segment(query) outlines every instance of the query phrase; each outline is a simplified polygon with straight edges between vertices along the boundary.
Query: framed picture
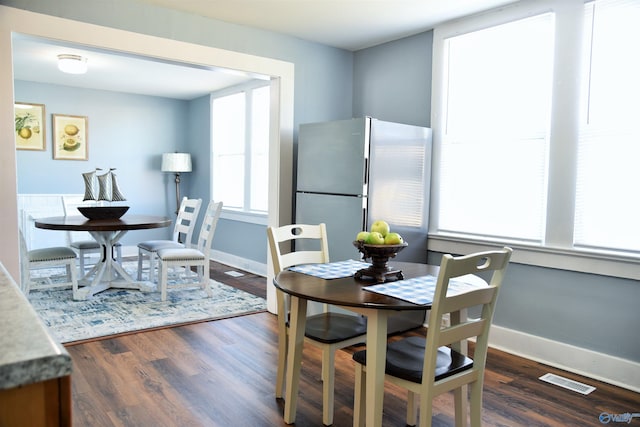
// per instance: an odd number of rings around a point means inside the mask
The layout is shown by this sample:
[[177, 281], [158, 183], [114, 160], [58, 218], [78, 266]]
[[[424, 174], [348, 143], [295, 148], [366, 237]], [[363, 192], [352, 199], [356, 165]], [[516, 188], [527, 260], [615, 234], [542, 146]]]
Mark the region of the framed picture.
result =
[[46, 146], [45, 129], [45, 106], [42, 104], [35, 104], [18, 102], [14, 104], [15, 120], [15, 136], [16, 148], [20, 150], [45, 150]]
[[88, 160], [88, 118], [83, 116], [77, 116], [53, 114], [53, 158], [60, 160]]

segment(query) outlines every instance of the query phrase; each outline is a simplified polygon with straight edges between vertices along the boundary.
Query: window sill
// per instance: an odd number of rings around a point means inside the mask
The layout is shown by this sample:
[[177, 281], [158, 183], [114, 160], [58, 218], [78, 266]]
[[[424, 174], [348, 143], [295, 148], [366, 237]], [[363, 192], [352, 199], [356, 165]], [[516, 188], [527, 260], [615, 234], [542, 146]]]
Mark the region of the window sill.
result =
[[261, 225], [267, 225], [268, 220], [268, 216], [265, 214], [260, 214], [240, 211], [228, 210], [223, 209], [220, 217], [223, 219], [254, 224]]
[[456, 236], [429, 234], [428, 249], [436, 252], [458, 254], [463, 254], [499, 248], [506, 245], [514, 249], [511, 261], [516, 263], [565, 270], [629, 279], [640, 280], [640, 257], [626, 256], [595, 251], [559, 248], [551, 248], [512, 242], [497, 242], [478, 240]]

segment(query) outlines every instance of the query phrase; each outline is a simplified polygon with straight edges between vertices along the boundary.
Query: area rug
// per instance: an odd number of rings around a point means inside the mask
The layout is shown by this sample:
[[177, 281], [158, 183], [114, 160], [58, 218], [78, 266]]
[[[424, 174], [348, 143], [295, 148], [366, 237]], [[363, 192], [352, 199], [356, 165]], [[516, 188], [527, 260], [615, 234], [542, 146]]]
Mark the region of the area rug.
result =
[[[266, 300], [216, 281], [210, 280], [213, 297], [207, 298], [205, 292], [198, 288], [170, 290], [167, 294], [167, 301], [161, 302], [159, 292], [142, 292], [137, 290], [119, 289], [110, 289], [97, 294], [85, 301], [74, 301], [71, 297], [71, 289], [30, 291], [29, 300], [36, 311], [58, 341], [65, 344], [108, 336], [150, 329], [224, 318], [264, 311], [266, 307]], [[124, 263], [125, 270], [132, 272], [136, 269], [129, 263]]]

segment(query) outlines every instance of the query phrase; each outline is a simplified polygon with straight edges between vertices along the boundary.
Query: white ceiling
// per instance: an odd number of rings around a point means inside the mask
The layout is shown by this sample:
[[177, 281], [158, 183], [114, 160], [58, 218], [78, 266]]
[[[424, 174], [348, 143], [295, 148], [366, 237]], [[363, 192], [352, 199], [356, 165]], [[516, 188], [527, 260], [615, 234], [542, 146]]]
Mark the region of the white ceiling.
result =
[[[429, 30], [439, 23], [516, 1], [512, 0], [141, 0], [147, 3], [232, 23], [278, 32], [310, 41], [350, 50], [357, 50]], [[241, 83], [254, 77], [227, 70], [198, 68], [185, 65], [159, 62], [151, 58], [143, 58], [42, 39], [16, 35], [13, 39], [13, 53], [14, 75], [16, 79], [39, 82], [190, 100], [219, 89]], [[88, 57], [89, 71], [83, 75], [69, 75], [57, 71], [56, 56], [62, 53], [76, 54]]]
[[433, 28], [440, 23], [507, 4], [516, 2], [516, 0], [141, 0], [144, 2], [232, 23], [278, 32], [327, 45], [354, 51], [422, 32]]
[[[239, 84], [253, 78], [235, 71], [220, 69], [204, 69], [181, 64], [161, 62], [152, 58], [135, 57], [123, 53], [92, 49], [82, 46], [60, 43], [45, 39], [13, 35], [13, 62], [15, 79], [93, 89], [107, 90], [145, 95], [158, 96], [176, 99], [190, 100], [223, 88]], [[69, 54], [80, 55], [87, 58], [88, 72], [82, 75], [64, 74], [57, 69], [57, 58], [58, 54]]]

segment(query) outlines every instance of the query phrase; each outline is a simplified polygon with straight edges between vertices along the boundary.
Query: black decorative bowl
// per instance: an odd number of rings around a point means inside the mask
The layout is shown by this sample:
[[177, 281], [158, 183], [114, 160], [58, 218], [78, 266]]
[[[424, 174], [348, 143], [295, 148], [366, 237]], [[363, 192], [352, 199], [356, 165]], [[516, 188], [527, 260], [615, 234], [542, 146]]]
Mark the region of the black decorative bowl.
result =
[[409, 245], [405, 242], [398, 245], [375, 245], [367, 244], [361, 241], [354, 241], [353, 244], [361, 253], [364, 260], [371, 258], [372, 265], [367, 268], [357, 271], [354, 276], [357, 279], [364, 279], [369, 278], [378, 283], [383, 283], [390, 280], [402, 280], [404, 277], [402, 271], [397, 269], [391, 268], [388, 264], [389, 258], [394, 258], [396, 254]]
[[115, 206], [95, 207], [81, 206], [77, 208], [81, 214], [90, 220], [114, 219], [118, 219], [124, 215], [128, 211], [129, 207], [127, 206]]

